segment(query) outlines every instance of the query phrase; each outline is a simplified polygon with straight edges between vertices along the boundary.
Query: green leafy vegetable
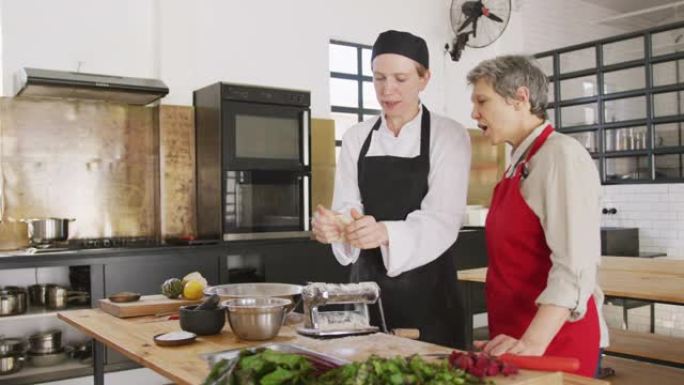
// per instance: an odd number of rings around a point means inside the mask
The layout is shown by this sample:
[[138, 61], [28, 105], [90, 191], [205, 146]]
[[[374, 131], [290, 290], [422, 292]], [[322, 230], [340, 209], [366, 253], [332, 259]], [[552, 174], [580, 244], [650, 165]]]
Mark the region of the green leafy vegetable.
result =
[[[254, 352], [245, 350], [240, 353], [239, 361], [230, 378], [218, 385], [387, 385], [465, 385], [484, 384], [482, 380], [453, 367], [446, 361], [428, 362], [416, 355], [406, 358], [402, 357], [386, 358], [372, 356], [365, 361], [347, 364], [320, 374], [308, 359], [303, 356], [266, 349]], [[228, 361], [217, 362], [203, 385], [215, 385], [209, 379], [213, 379], [225, 369]]]

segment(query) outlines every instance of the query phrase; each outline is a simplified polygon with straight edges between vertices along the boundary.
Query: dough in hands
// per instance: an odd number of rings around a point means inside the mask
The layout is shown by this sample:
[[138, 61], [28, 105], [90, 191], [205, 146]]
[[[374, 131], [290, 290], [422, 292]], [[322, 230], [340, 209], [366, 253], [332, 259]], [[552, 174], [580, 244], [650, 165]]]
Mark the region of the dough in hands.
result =
[[339, 232], [339, 237], [332, 242], [347, 242], [345, 230], [346, 226], [350, 224], [354, 221], [349, 215], [341, 214], [336, 214], [335, 217], [336, 225]]

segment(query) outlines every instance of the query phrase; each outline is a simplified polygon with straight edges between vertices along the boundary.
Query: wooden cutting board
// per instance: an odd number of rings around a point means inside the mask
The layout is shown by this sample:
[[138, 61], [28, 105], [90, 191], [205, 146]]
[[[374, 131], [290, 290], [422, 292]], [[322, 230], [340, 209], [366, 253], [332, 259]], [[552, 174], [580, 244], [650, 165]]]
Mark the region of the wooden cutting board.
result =
[[202, 303], [202, 299], [197, 300], [177, 299], [170, 299], [162, 295], [150, 295], [148, 296], [142, 296], [139, 301], [124, 303], [118, 303], [112, 302], [108, 299], [101, 299], [99, 302], [100, 308], [105, 312], [119, 318], [124, 318], [144, 316], [173, 312], [177, 311], [182, 306]]

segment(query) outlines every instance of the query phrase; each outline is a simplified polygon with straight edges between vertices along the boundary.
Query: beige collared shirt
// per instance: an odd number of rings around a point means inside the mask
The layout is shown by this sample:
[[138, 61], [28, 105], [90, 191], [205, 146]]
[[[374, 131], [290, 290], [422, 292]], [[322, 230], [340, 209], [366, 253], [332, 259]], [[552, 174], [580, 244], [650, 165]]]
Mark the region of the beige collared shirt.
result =
[[[597, 168], [587, 151], [573, 138], [554, 131], [545, 143], [529, 161], [527, 167], [527, 177], [521, 181], [521, 193], [525, 201], [540, 220], [551, 254], [552, 267], [549, 274], [546, 288], [536, 300], [537, 305], [550, 304], [571, 309], [570, 321], [575, 321], [584, 318], [588, 298], [593, 295], [598, 309], [601, 328], [601, 347], [608, 346], [608, 331], [601, 312], [604, 295], [597, 283], [598, 267], [600, 263], [601, 186]], [[513, 174], [515, 167], [526, 155], [531, 145], [550, 122], [546, 122], [534, 130], [513, 152], [507, 178]]]

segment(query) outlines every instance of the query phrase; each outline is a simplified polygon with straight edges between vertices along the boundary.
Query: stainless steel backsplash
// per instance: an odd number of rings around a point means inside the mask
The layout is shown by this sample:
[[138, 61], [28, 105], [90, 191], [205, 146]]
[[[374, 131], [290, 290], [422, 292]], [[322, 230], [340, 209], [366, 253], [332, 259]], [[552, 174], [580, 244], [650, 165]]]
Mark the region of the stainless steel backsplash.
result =
[[[123, 236], [161, 236], [160, 195], [160, 148], [159, 107], [145, 107], [111, 104], [93, 101], [75, 101], [23, 98], [0, 98], [0, 161], [4, 210], [2, 228], [10, 218], [49, 217], [77, 218], [70, 230], [70, 238], [81, 238]], [[0, 235], [0, 248], [3, 239]], [[17, 233], [13, 227], [12, 235]]]

